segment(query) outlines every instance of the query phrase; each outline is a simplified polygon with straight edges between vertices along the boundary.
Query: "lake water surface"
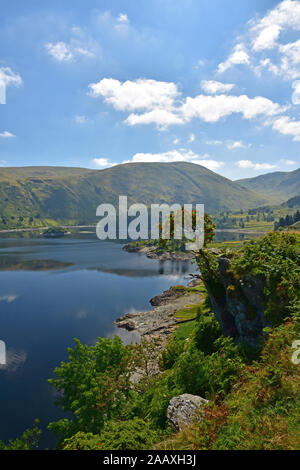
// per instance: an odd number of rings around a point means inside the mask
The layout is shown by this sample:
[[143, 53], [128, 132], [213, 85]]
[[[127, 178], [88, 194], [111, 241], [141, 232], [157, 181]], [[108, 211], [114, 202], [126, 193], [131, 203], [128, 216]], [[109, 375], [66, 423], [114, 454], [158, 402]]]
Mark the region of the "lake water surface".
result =
[[[112, 337], [118, 330], [126, 343], [134, 339], [134, 335], [114, 327], [114, 319], [129, 311], [150, 309], [149, 299], [174, 284], [187, 283], [188, 274], [195, 271], [195, 267], [188, 262], [161, 262], [149, 259], [144, 255], [122, 251], [122, 244], [99, 241], [94, 234], [79, 234], [63, 239], [44, 239], [27, 235], [0, 237], [0, 340], [5, 342], [7, 350], [7, 366], [0, 366], [0, 440], [6, 441], [19, 435], [28, 427], [32, 426], [34, 419], [38, 417], [44, 430], [49, 422], [64, 417], [62, 410], [54, 405], [55, 391], [46, 381], [53, 376], [53, 369], [67, 358], [67, 348], [73, 345], [73, 337], [79, 338], [82, 343], [94, 344], [98, 336]], [[41, 442], [41, 447], [53, 447], [56, 438], [45, 430]]]

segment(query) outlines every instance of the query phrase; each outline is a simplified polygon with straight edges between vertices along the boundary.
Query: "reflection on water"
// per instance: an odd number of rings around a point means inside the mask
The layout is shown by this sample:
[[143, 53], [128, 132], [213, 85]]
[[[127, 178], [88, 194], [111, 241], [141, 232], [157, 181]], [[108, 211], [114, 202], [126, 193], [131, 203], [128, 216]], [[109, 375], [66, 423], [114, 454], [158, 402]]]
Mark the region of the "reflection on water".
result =
[[[185, 283], [187, 275], [195, 269], [189, 262], [160, 261], [148, 259], [145, 255], [124, 252], [120, 243], [101, 242], [92, 234], [78, 234], [68, 238], [51, 240], [26, 236], [0, 237], [0, 340], [5, 342], [7, 350], [7, 364], [0, 367], [0, 440], [7, 440], [16, 437], [32, 424], [35, 418], [39, 418], [44, 429], [49, 422], [64, 417], [62, 410], [54, 406], [54, 392], [46, 380], [53, 375], [53, 370], [63, 360], [67, 360], [67, 348], [73, 345], [73, 338], [79, 338], [82, 343], [94, 344], [98, 336], [111, 337], [118, 332], [125, 343], [139, 341], [136, 333], [115, 329], [114, 319], [127, 312], [152, 308], [148, 300], [175, 283]], [[54, 442], [53, 436], [45, 430], [41, 445], [51, 447]]]

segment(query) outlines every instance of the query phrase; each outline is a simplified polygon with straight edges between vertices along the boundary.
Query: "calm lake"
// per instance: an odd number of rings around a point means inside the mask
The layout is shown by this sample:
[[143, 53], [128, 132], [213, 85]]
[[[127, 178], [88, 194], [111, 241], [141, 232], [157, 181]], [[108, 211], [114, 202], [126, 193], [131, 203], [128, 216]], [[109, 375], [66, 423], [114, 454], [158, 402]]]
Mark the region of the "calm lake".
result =
[[[53, 375], [53, 369], [67, 358], [67, 348], [73, 345], [73, 337], [79, 338], [82, 343], [94, 344], [98, 336], [112, 337], [118, 330], [126, 343], [135, 339], [134, 335], [114, 327], [114, 319], [123, 314], [135, 310], [151, 309], [149, 299], [174, 284], [187, 283], [188, 274], [196, 269], [188, 262], [161, 262], [149, 259], [144, 255], [124, 252], [120, 243], [98, 241], [94, 234], [78, 234], [64, 239], [52, 239], [33, 238], [26, 236], [0, 237], [0, 339], [6, 343], [7, 353], [7, 366], [0, 366], [0, 440], [6, 441], [19, 435], [28, 427], [32, 426], [34, 419], [39, 417], [43, 430], [49, 422], [65, 416], [62, 410], [54, 405], [55, 392], [46, 380]], [[46, 431], [41, 439], [41, 447], [52, 447], [56, 438]]]
[[[63, 411], [54, 405], [55, 391], [46, 381], [53, 376], [53, 369], [67, 358], [67, 348], [73, 345], [73, 338], [79, 338], [82, 343], [94, 344], [98, 336], [111, 337], [118, 332], [126, 343], [136, 340], [135, 334], [114, 328], [114, 319], [130, 311], [151, 309], [149, 299], [175, 284], [187, 284], [189, 273], [195, 272], [195, 266], [188, 262], [163, 262], [152, 260], [141, 254], [124, 252], [120, 243], [99, 241], [93, 233], [77, 234], [61, 239], [43, 239], [31, 234], [0, 236], [0, 339], [6, 343], [7, 353], [7, 366], [0, 366], [0, 440], [7, 441], [18, 436], [38, 418], [44, 431], [41, 441], [41, 448], [53, 447], [56, 437], [44, 429], [49, 422], [64, 417]], [[243, 239], [244, 235], [229, 233], [218, 233], [215, 240], [234, 239]]]

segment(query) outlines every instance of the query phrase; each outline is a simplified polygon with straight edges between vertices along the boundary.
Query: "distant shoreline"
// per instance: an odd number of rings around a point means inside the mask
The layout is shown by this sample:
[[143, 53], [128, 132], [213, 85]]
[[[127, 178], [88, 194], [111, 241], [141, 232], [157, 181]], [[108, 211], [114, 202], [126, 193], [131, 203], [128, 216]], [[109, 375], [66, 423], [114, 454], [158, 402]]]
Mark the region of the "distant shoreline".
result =
[[[3, 233], [10, 233], [27, 232], [43, 230], [47, 230], [53, 226], [45, 226], [43, 227], [16, 228], [14, 229], [2, 229], [0, 230], [0, 234]], [[264, 234], [267, 232], [259, 230], [236, 229], [232, 228], [234, 229], [216, 229], [215, 232], [224, 233], [231, 233], [252, 234]], [[60, 227], [65, 228], [72, 228], [77, 229], [84, 228], [96, 228], [96, 225], [60, 225]]]
[[[3, 229], [0, 230], [0, 234], [3, 233], [15, 233], [22, 232], [41, 231], [46, 230], [50, 228], [52, 228], [52, 226], [47, 226], [43, 227], [39, 227], [25, 228], [7, 229], [3, 230]], [[61, 228], [94, 228], [97, 226], [95, 225], [60, 225]]]

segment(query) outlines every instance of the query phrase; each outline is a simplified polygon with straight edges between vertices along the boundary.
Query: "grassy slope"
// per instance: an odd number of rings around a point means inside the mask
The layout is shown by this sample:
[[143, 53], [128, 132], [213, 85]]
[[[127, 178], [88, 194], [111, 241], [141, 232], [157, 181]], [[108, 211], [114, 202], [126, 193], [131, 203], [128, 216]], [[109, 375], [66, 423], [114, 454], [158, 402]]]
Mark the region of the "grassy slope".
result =
[[300, 187], [300, 169], [289, 172], [276, 172], [258, 176], [253, 178], [249, 178], [236, 181], [239, 184], [248, 189], [255, 191], [272, 199], [276, 203], [281, 203], [291, 197], [299, 195]]
[[[103, 170], [91, 170], [74, 168], [29, 167], [23, 168], [0, 168], [0, 223], [3, 216], [8, 220], [6, 226], [29, 225], [29, 217], [34, 217], [34, 225], [36, 221], [36, 215], [40, 215], [41, 219], [51, 219], [82, 223], [96, 221], [95, 212], [98, 205], [105, 202], [117, 204], [119, 195], [128, 195], [129, 203], [138, 202], [146, 204], [157, 203], [204, 203], [207, 212], [212, 213], [223, 210], [236, 210], [242, 208], [256, 207], [270, 201], [203, 167], [189, 163], [176, 162], [171, 164], [157, 163], [141, 163], [121, 165]], [[18, 220], [22, 216], [24, 220]]]

